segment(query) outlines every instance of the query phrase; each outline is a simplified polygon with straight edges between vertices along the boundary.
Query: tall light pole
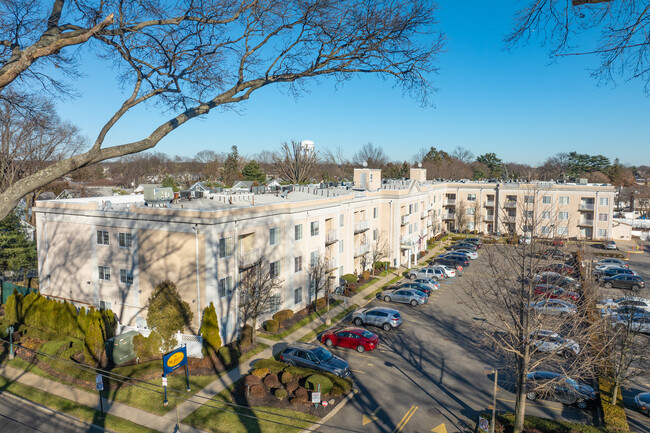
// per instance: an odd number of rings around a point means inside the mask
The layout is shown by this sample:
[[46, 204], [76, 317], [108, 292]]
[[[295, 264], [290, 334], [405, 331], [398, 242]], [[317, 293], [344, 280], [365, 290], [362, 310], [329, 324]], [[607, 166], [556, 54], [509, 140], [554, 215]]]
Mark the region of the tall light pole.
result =
[[491, 433], [494, 433], [495, 429], [496, 415], [496, 401], [497, 393], [498, 387], [497, 389], [498, 375], [498, 369], [489, 366], [484, 368], [484, 374], [494, 373], [493, 401], [492, 408], [492, 412]]

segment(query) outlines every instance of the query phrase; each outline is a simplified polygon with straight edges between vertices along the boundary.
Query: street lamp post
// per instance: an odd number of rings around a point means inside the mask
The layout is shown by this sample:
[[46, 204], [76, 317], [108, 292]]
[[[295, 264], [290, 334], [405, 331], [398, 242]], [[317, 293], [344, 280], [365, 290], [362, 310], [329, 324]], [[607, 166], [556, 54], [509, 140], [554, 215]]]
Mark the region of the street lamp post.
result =
[[493, 399], [492, 408], [492, 412], [491, 433], [494, 433], [495, 429], [496, 415], [496, 400], [498, 388], [497, 386], [498, 380], [498, 369], [491, 367], [484, 367], [484, 374], [488, 374], [493, 373], [494, 375]]

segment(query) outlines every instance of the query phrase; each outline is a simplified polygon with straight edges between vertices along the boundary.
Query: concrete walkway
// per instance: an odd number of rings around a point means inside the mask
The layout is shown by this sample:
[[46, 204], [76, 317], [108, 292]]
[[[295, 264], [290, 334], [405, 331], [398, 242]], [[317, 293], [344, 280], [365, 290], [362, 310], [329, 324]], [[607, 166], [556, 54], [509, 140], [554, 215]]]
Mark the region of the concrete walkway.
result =
[[[287, 344], [295, 342], [325, 323], [327, 315], [323, 315], [279, 341], [274, 341], [258, 337], [258, 341], [271, 346], [256, 356], [231, 370], [208, 385], [194, 396], [191, 401], [186, 401], [178, 406], [178, 413], [174, 410], [163, 416], [150, 413], [119, 402], [103, 400], [104, 412], [164, 433], [200, 433], [204, 431], [182, 424], [177, 427], [177, 416], [182, 420], [196, 410], [206, 401], [212, 398], [240, 379], [250, 371], [257, 360], [269, 358], [284, 349]], [[79, 404], [99, 410], [100, 406], [98, 394], [81, 390], [74, 387], [5, 365], [0, 365], [0, 375], [8, 379], [43, 390], [57, 396], [71, 400]], [[370, 302], [365, 297], [401, 274], [407, 268], [400, 268], [383, 277], [360, 292], [349, 298], [339, 297], [345, 301], [330, 310], [329, 317], [334, 317], [349, 306], [355, 304], [362, 306]], [[429, 251], [419, 262], [436, 255], [442, 248], [438, 247]]]

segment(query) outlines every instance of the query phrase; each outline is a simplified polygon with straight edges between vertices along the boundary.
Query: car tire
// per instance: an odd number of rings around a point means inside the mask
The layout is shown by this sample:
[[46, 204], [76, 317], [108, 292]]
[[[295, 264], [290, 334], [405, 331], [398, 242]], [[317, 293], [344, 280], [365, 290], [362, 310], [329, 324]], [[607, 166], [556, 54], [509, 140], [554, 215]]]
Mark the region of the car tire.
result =
[[414, 279], [416, 278], [416, 274], [409, 274], [409, 279]]
[[391, 298], [388, 296], [384, 296], [383, 299], [386, 302], [391, 302]]
[[360, 346], [357, 346], [356, 350], [358, 351], [356, 352], [363, 353], [365, 351], [365, 347], [361, 345], [359, 345]]
[[412, 300], [410, 303], [412, 307], [413, 306], [414, 307], [418, 305], [418, 302], [416, 300]]
[[589, 406], [588, 405], [587, 401], [583, 399], [580, 399], [576, 401], [576, 403], [577, 407], [581, 409], [585, 409]]
[[333, 345], [333, 343], [331, 339], [327, 338], [325, 341], [325, 345], [329, 347], [332, 347]]
[[562, 356], [566, 359], [572, 359], [574, 354], [572, 350], [567, 350], [569, 349], [562, 351]]
[[388, 323], [384, 323], [382, 326], [382, 328], [386, 331], [390, 331], [391, 329], [391, 325]]
[[613, 286], [611, 282], [606, 282], [604, 285], [605, 288], [612, 288]]
[[637, 291], [640, 290], [640, 286], [636, 284], [634, 284], [633, 286], [632, 284], [632, 289], [633, 291]]
[[533, 401], [537, 399], [537, 393], [533, 391], [526, 393], [526, 398], [529, 400]]
[[358, 326], [360, 326], [364, 323], [363, 322], [361, 318], [355, 318], [354, 320], [354, 324]]

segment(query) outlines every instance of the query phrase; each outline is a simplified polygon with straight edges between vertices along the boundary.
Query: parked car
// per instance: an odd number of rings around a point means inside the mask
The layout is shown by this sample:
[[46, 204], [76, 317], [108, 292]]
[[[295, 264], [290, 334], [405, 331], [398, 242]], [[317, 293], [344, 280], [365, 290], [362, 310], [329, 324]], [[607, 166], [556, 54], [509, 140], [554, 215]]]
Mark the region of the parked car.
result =
[[566, 260], [569, 256], [570, 258], [570, 254], [567, 254], [564, 250], [557, 248], [550, 248], [540, 253], [540, 257], [544, 259], [553, 259]]
[[[440, 266], [453, 272], [454, 276], [458, 276], [462, 275], [464, 267], [461, 263], [452, 258], [444, 257], [437, 257], [430, 262], [432, 267]], [[446, 276], [451, 277], [450, 273], [448, 271]]]
[[[455, 263], [450, 264], [455, 267], [459, 265], [465, 268], [469, 267], [470, 263], [469, 258], [464, 255], [462, 256], [460, 255], [447, 253], [436, 258], [437, 259], [439, 258], [453, 261]], [[445, 264], [447, 263], [442, 263]]]
[[443, 269], [428, 267], [424, 267], [426, 268], [412, 269], [410, 270], [408, 276], [411, 279], [417, 279], [421, 278], [432, 279], [442, 279], [447, 278], [445, 271]]
[[615, 264], [619, 266], [617, 267], [629, 268], [629, 264], [625, 261], [617, 258], [604, 258], [606, 259], [602, 259], [597, 262], [596, 266], [610, 264]]
[[[432, 279], [420, 278], [416, 278], [413, 282], [413, 283], [417, 283], [425, 287], [427, 287], [432, 291], [439, 290], [440, 286], [440, 284], [436, 281]], [[401, 285], [404, 286], [404, 284]]]
[[552, 263], [547, 265], [542, 266], [537, 269], [538, 272], [553, 272], [564, 275], [577, 275], [576, 269], [572, 266], [568, 265], [564, 263]]
[[645, 282], [641, 276], [621, 273], [610, 276], [601, 276], [599, 279], [599, 284], [604, 287], [609, 288], [617, 288], [626, 289], [630, 290], [637, 291], [645, 287]]
[[619, 313], [613, 314], [609, 317], [614, 327], [618, 327], [621, 326], [629, 329], [635, 332], [650, 334], [650, 313], [646, 312], [635, 312], [631, 313]]
[[641, 310], [650, 312], [650, 299], [643, 298], [639, 297], [627, 296], [614, 299], [604, 299], [598, 302], [597, 305], [598, 308], [607, 308], [615, 311], [623, 307], [630, 306], [637, 308]]
[[606, 241], [602, 243], [602, 245], [603, 249], [610, 250], [616, 250], [618, 249], [616, 244], [615, 241], [611, 240], [610, 241]]
[[339, 330], [327, 330], [321, 337], [321, 341], [327, 346], [333, 346], [344, 347], [354, 349], [361, 353], [367, 351], [375, 350], [379, 343], [379, 338], [376, 334], [364, 329], [347, 327]]
[[546, 284], [538, 284], [534, 290], [534, 295], [551, 299], [569, 299], [573, 301], [578, 301], [580, 297], [577, 293], [568, 291], [558, 286]]
[[523, 245], [530, 245], [532, 240], [531, 236], [529, 234], [525, 234], [519, 238], [519, 243]]
[[531, 342], [539, 352], [553, 352], [561, 355], [566, 358], [570, 358], [580, 353], [580, 347], [574, 340], [566, 339], [555, 332], [548, 330], [541, 329], [531, 332], [529, 337]]
[[476, 251], [478, 248], [475, 244], [468, 242], [459, 242], [452, 244], [449, 248], [450, 250], [454, 250], [465, 249], [472, 251]]
[[402, 325], [403, 321], [400, 314], [397, 310], [379, 307], [374, 307], [376, 308], [361, 309], [354, 312], [352, 316], [352, 321], [355, 325], [360, 326], [365, 324], [380, 327], [386, 331], [396, 328]]
[[437, 263], [430, 266], [431, 268], [436, 269], [442, 269], [445, 273], [448, 278], [449, 278], [461, 275], [463, 270], [462, 266], [449, 263], [445, 262], [446, 263]]
[[644, 393], [640, 393], [636, 395], [634, 399], [637, 409], [648, 416], [650, 416], [650, 392], [646, 392]]
[[533, 277], [533, 281], [537, 283], [544, 284], [553, 284], [564, 288], [568, 288], [577, 289], [581, 287], [581, 283], [577, 280], [571, 277], [560, 274], [556, 272], [547, 271], [537, 274]]
[[620, 268], [625, 269], [629, 269], [629, 267], [630, 266], [626, 267], [621, 266], [616, 263], [609, 263], [605, 264], [597, 264], [594, 268], [594, 273], [601, 272], [605, 270], [612, 269], [616, 269]]
[[418, 283], [409, 281], [401, 284], [396, 287], [390, 287], [383, 291], [391, 290], [404, 289], [417, 291], [421, 292], [427, 296], [430, 296], [433, 291], [431, 288], [423, 284]]
[[595, 278], [598, 280], [618, 275], [628, 275], [635, 276], [638, 274], [634, 271], [629, 269], [623, 268], [608, 268], [610, 269], [599, 270], [595, 270], [594, 273]]
[[478, 249], [482, 247], [482, 241], [480, 238], [476, 237], [470, 237], [464, 239], [464, 242], [470, 242], [476, 245]]
[[535, 400], [539, 398], [556, 400], [565, 404], [576, 404], [579, 408], [583, 409], [587, 408], [589, 404], [594, 402], [596, 398], [596, 393], [594, 389], [586, 384], [580, 383], [570, 378], [557, 373], [544, 371], [535, 371], [527, 374], [526, 391], [526, 397], [530, 400]]
[[463, 250], [456, 250], [455, 253], [463, 253], [467, 255], [467, 256], [470, 260], [474, 260], [478, 258], [478, 253], [474, 251], [461, 249]]
[[410, 304], [412, 306], [416, 306], [424, 304], [428, 302], [428, 296], [424, 293], [418, 290], [404, 288], [400, 288], [384, 290], [384, 291], [377, 294], [377, 298], [387, 302], [394, 302]]
[[577, 309], [574, 304], [564, 300], [558, 299], [545, 299], [540, 301], [531, 303], [531, 307], [542, 314], [553, 315], [571, 315], [577, 313]]
[[452, 251], [439, 255], [439, 257], [459, 257], [463, 259], [468, 261], [471, 260], [468, 254], [465, 252], [463, 252], [467, 250], [454, 250], [456, 251]]
[[333, 354], [323, 347], [305, 343], [291, 343], [284, 349], [280, 355], [280, 361], [281, 361], [293, 366], [318, 370], [335, 374], [341, 377], [346, 377], [350, 375], [349, 366], [346, 361]]
[[564, 246], [564, 241], [562, 238], [556, 237], [550, 241], [550, 243], [551, 245], [556, 246]]

